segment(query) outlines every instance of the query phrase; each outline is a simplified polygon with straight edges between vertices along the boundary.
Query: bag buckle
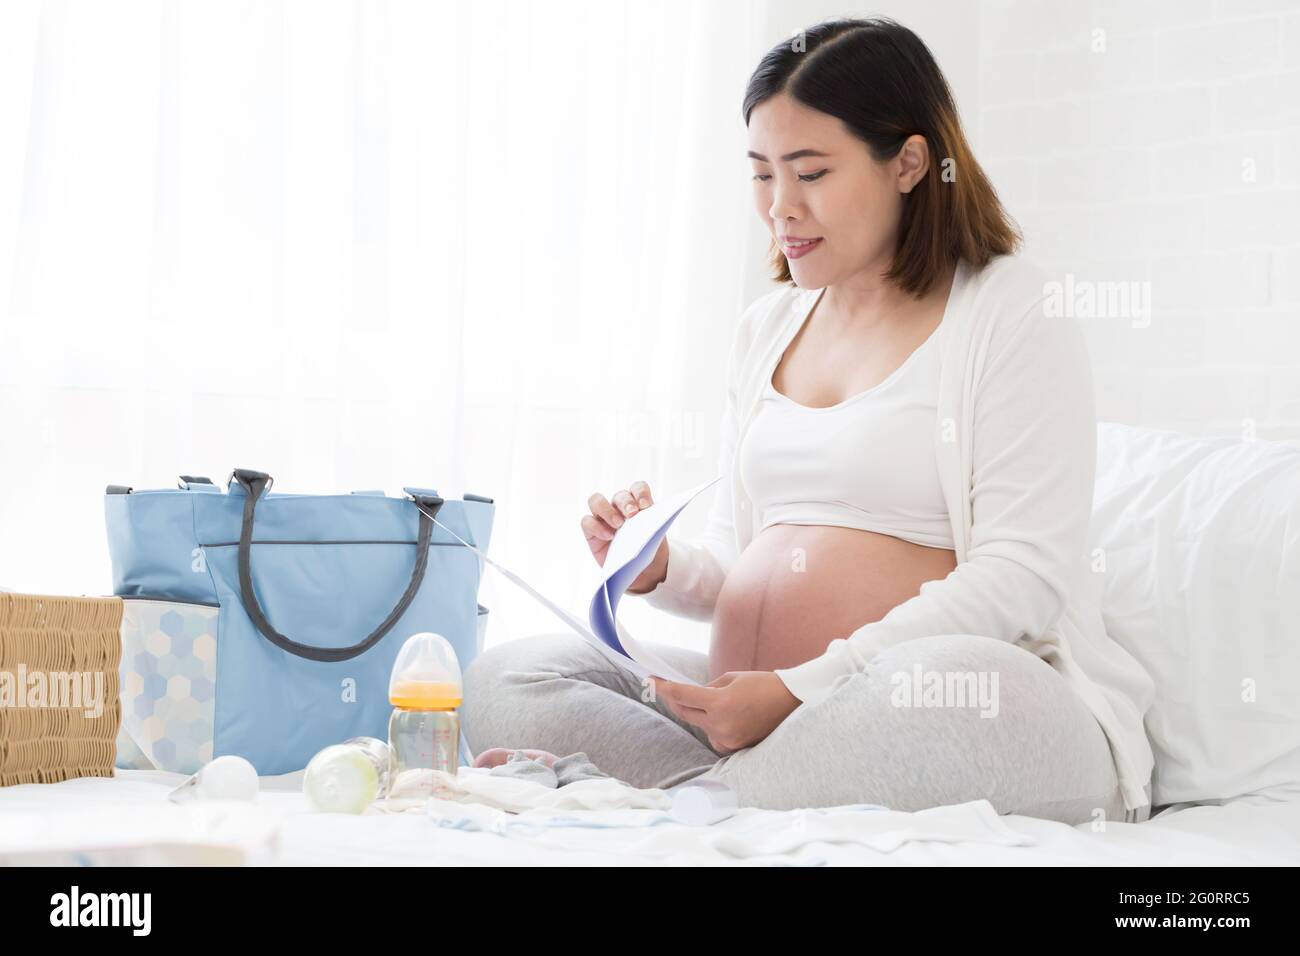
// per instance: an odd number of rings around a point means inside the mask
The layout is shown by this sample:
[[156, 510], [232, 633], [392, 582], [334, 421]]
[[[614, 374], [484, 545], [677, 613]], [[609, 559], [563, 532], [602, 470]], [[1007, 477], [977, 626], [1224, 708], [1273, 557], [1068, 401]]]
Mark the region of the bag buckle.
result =
[[444, 503], [444, 499], [431, 489], [426, 489], [414, 487], [404, 487], [404, 491], [410, 500], [414, 502], [420, 510], [431, 518], [435, 518], [439, 510]]
[[235, 468], [227, 480], [227, 491], [229, 492], [232, 482], [236, 482], [251, 495], [253, 483], [260, 481], [265, 481], [265, 487], [263, 493], [269, 492], [275, 480], [269, 474], [251, 469], [243, 469]]

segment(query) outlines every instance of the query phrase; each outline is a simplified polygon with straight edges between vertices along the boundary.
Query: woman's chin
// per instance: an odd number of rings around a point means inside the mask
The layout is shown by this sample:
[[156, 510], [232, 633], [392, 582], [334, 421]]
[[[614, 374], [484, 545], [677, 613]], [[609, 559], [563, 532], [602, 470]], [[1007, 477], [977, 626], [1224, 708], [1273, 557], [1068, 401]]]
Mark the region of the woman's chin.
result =
[[799, 259], [789, 263], [789, 271], [794, 282], [800, 289], [823, 289], [826, 283], [824, 274], [826, 270], [800, 264]]

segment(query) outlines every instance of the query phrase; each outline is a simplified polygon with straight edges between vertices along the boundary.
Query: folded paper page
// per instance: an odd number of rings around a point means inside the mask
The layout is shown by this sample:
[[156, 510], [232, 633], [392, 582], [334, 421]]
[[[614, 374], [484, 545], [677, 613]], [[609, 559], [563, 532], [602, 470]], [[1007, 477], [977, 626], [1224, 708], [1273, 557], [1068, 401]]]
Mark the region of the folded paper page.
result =
[[685, 683], [698, 683], [676, 671], [633, 638], [616, 619], [618, 604], [626, 590], [652, 561], [669, 527], [690, 502], [720, 479], [720, 475], [704, 483], [661, 500], [629, 517], [618, 530], [609, 545], [601, 570], [600, 581], [589, 609], [590, 629], [608, 647], [633, 664], [627, 668], [642, 678], [650, 674]]
[[652, 675], [683, 683], [699, 684], [675, 670], [634, 638], [616, 618], [617, 607], [622, 596], [637, 577], [653, 560], [660, 543], [675, 519], [688, 504], [723, 476], [719, 475], [706, 482], [657, 502], [629, 518], [616, 532], [608, 547], [604, 563], [599, 568], [586, 623], [539, 592], [524, 580], [486, 555], [434, 518], [435, 523], [554, 613], [573, 630], [615, 662], [642, 680]]

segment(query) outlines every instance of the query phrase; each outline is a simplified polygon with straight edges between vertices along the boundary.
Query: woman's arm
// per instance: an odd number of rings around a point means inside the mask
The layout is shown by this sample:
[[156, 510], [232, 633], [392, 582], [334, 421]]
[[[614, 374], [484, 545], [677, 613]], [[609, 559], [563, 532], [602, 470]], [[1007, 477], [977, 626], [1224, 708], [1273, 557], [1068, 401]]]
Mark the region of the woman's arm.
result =
[[948, 633], [981, 635], [1008, 641], [1041, 636], [1060, 617], [1081, 573], [1086, 573], [1086, 550], [1095, 479], [1096, 435], [1095, 399], [1086, 342], [1074, 319], [1046, 316], [1040, 301], [1004, 332], [994, 332], [989, 363], [975, 389], [973, 432], [972, 539], [966, 560], [943, 579], [925, 582], [917, 595], [892, 609], [886, 616], [832, 642], [821, 656], [798, 666], [775, 671], [794, 695], [804, 702], [827, 691], [840, 675], [862, 671], [879, 651], [910, 638]]

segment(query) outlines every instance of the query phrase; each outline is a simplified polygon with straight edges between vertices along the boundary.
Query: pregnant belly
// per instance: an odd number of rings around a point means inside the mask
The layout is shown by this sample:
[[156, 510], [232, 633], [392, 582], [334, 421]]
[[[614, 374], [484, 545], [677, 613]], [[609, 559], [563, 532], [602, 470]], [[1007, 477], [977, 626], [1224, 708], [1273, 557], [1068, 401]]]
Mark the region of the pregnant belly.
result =
[[944, 578], [956, 565], [954, 551], [924, 547], [883, 534], [840, 527], [776, 524], [765, 529], [748, 546], [727, 575], [715, 607], [710, 647], [710, 680], [728, 671], [770, 670], [798, 665], [823, 653], [828, 643], [886, 615], [892, 608], [916, 595], [924, 581]]

